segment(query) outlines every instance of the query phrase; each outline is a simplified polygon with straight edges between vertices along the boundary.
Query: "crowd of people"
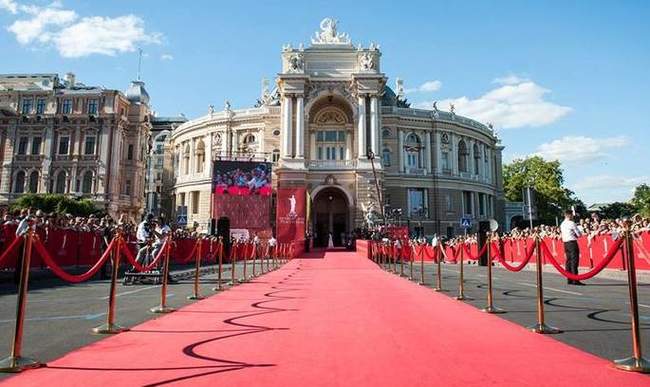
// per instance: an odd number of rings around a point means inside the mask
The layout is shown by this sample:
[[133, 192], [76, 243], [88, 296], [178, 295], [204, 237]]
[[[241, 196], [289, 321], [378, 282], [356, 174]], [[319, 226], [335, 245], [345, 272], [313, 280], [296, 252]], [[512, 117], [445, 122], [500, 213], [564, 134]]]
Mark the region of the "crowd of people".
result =
[[271, 185], [271, 179], [265, 164], [260, 164], [248, 172], [238, 168], [227, 171], [216, 171], [214, 179], [215, 194], [246, 195], [253, 195], [257, 194], [266, 196], [270, 195], [272, 190]]

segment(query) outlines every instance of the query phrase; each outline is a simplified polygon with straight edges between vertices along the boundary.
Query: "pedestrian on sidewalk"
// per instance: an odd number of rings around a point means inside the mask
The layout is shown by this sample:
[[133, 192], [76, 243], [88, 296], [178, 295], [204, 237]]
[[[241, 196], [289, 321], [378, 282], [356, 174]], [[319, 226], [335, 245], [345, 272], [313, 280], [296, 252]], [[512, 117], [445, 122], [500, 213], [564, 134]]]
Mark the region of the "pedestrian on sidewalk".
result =
[[[577, 240], [582, 234], [573, 219], [573, 213], [570, 209], [565, 212], [565, 220], [560, 224], [561, 235], [564, 246], [566, 261], [565, 265], [567, 271], [573, 274], [578, 274], [578, 270], [580, 253]], [[573, 285], [585, 285], [581, 282], [568, 279], [568, 284]]]

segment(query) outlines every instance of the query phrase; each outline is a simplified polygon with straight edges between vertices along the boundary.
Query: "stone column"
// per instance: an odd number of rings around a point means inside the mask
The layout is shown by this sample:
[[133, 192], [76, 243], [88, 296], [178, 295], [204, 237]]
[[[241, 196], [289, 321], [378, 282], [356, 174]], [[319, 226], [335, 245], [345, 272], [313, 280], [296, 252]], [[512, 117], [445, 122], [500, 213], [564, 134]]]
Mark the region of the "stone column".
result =
[[378, 126], [379, 122], [378, 101], [376, 96], [372, 96], [370, 102], [370, 143], [372, 152], [377, 156], [379, 155], [379, 130]]
[[425, 137], [424, 158], [424, 162], [427, 174], [430, 174], [432, 169], [431, 164], [432, 151], [431, 138], [431, 134], [429, 131], [425, 132]]
[[367, 154], [366, 137], [366, 121], [365, 96], [359, 96], [358, 101], [358, 123], [357, 138], [358, 146], [358, 159], [365, 159]]
[[398, 149], [399, 165], [399, 169], [401, 172], [405, 172], [406, 168], [404, 146], [404, 135], [403, 131], [399, 130], [398, 133]]
[[287, 95], [283, 96], [282, 105], [281, 128], [281, 158], [291, 158], [292, 154], [292, 98]]
[[309, 152], [311, 161], [312, 160], [317, 160], [316, 138], [316, 132], [311, 132], [310, 135], [310, 150]]
[[351, 160], [352, 158], [352, 151], [351, 134], [346, 131], [345, 142], [346, 146], [345, 151], [345, 160]]
[[204, 164], [203, 173], [204, 177], [209, 178], [211, 177], [212, 169], [212, 161], [213, 157], [212, 152], [212, 135], [209, 133], [204, 136], [204, 143], [205, 147], [204, 154]]
[[301, 159], [305, 158], [304, 157], [304, 101], [302, 96], [298, 96], [296, 99], [296, 138], [295, 157]]

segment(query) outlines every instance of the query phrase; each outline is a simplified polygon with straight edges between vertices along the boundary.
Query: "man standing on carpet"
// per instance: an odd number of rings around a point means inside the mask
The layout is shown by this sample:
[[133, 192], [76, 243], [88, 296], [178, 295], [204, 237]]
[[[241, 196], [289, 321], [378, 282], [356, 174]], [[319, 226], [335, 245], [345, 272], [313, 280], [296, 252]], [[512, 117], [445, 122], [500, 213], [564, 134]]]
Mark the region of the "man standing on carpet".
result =
[[[578, 269], [580, 253], [577, 240], [582, 234], [573, 220], [573, 213], [570, 209], [565, 212], [565, 218], [560, 226], [562, 241], [563, 241], [566, 259], [566, 270], [573, 274], [578, 274]], [[569, 279], [567, 284], [574, 285], [585, 285], [582, 282]]]

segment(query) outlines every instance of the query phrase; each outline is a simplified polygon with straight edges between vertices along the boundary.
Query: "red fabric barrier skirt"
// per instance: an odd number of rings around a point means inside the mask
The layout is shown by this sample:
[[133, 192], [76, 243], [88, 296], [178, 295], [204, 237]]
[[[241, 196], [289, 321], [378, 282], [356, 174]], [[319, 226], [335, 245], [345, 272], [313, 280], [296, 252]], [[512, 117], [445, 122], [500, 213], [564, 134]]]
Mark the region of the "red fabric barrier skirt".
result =
[[371, 246], [370, 246], [372, 242], [367, 240], [356, 240], [356, 250], [358, 255], [365, 258], [371, 259]]

